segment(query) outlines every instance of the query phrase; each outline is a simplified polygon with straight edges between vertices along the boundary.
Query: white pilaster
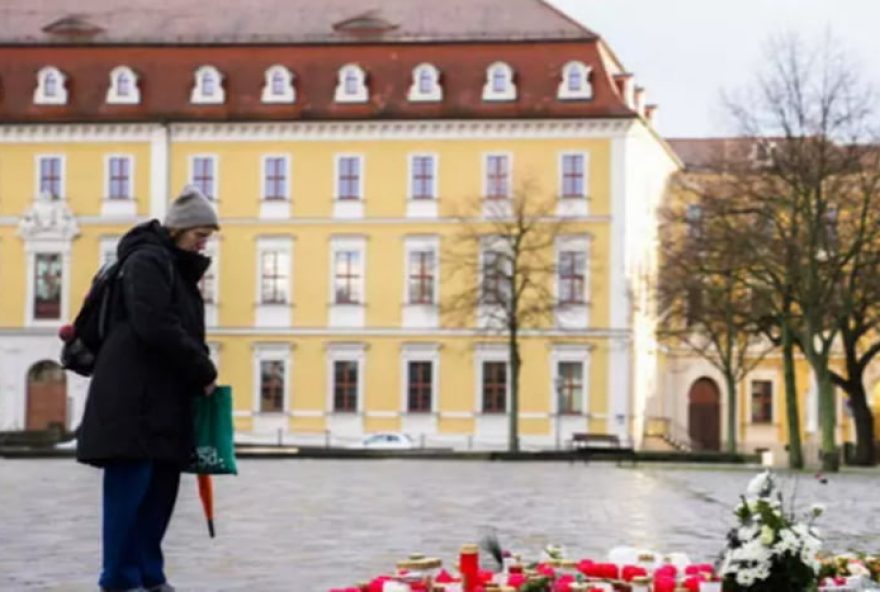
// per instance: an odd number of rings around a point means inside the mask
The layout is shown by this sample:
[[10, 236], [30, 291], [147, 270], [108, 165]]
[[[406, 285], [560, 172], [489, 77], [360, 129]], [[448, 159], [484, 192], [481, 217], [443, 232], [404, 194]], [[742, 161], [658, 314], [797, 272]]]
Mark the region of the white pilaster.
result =
[[164, 124], [153, 129], [150, 136], [150, 205], [149, 210], [151, 218], [164, 219], [167, 208], [169, 193], [169, 134], [168, 129]]

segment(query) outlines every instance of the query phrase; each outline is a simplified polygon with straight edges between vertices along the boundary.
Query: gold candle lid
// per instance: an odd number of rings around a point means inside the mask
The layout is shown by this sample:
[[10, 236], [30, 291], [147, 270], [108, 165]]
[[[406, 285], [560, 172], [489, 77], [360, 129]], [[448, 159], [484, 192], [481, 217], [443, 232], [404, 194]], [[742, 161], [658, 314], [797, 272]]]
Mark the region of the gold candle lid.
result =
[[409, 559], [398, 561], [396, 565], [398, 569], [417, 570], [421, 570], [436, 569], [442, 567], [442, 561], [438, 558], [433, 558], [425, 557], [424, 555], [416, 554], [416, 556], [411, 555]]
[[476, 544], [465, 544], [460, 547], [460, 554], [477, 554], [479, 551], [479, 546]]

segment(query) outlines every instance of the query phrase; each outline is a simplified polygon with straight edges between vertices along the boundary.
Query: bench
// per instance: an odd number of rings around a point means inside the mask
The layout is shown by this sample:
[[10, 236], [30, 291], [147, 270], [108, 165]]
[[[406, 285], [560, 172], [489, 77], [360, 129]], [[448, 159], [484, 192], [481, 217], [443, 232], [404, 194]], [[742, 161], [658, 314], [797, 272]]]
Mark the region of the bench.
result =
[[573, 453], [587, 461], [594, 455], [612, 455], [616, 457], [618, 466], [625, 459], [629, 460], [634, 466], [638, 460], [633, 447], [623, 445], [619, 436], [612, 434], [603, 434], [580, 432], [574, 432], [570, 442]]
[[610, 447], [617, 448], [621, 448], [621, 442], [619, 436], [612, 434], [602, 434], [579, 432], [572, 433], [571, 446], [575, 450], [587, 447], [597, 443], [606, 445]]

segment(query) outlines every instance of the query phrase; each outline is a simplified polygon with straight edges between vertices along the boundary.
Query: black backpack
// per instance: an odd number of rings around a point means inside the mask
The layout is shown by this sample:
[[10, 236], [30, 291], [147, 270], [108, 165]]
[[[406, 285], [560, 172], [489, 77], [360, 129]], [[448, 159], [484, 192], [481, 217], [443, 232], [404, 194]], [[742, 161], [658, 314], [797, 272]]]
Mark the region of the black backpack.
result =
[[[109, 331], [111, 321], [117, 316], [113, 310], [114, 303], [122, 301], [116, 296], [117, 281], [123, 276], [126, 257], [101, 267], [92, 280], [91, 286], [72, 325], [63, 326], [58, 335], [64, 343], [61, 353], [60, 360], [63, 368], [89, 378], [93, 373], [98, 353]], [[172, 282], [174, 278], [173, 265], [169, 260]]]
[[95, 275], [81, 308], [72, 325], [62, 327], [59, 335], [64, 342], [60, 358], [63, 367], [85, 377], [91, 376], [94, 369], [96, 358], [108, 330], [117, 279], [121, 277], [124, 261], [118, 260], [116, 262], [102, 266]]

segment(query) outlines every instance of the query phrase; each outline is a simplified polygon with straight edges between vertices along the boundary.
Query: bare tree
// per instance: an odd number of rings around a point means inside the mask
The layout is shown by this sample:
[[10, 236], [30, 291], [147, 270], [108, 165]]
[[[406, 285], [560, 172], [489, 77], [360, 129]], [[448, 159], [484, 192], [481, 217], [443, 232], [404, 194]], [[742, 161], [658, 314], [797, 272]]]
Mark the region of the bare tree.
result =
[[725, 381], [727, 401], [727, 452], [737, 452], [737, 387], [749, 372], [760, 363], [773, 346], [765, 340], [756, 338], [755, 302], [746, 277], [751, 263], [751, 251], [742, 248], [736, 227], [728, 223], [731, 209], [736, 206], [736, 199], [723, 190], [727, 186], [723, 174], [712, 180], [683, 174], [674, 181], [673, 194], [691, 197], [669, 205], [661, 210], [661, 251], [663, 255], [659, 276], [658, 295], [660, 310], [660, 336], [681, 346], [703, 358], [721, 372]]
[[[527, 182], [516, 188], [510, 199], [473, 199], [457, 217], [459, 230], [444, 246], [442, 262], [449, 284], [459, 286], [458, 290], [442, 299], [441, 312], [455, 324], [476, 327], [485, 333], [506, 336], [510, 367], [509, 435], [508, 450], [513, 452], [519, 451], [519, 431], [518, 426], [520, 373], [524, 363], [519, 352], [523, 330], [551, 327], [560, 304], [554, 289], [554, 279], [558, 270], [556, 258], [557, 241], [575, 231], [570, 220], [556, 216], [554, 200], [542, 198], [535, 183]], [[588, 253], [573, 253], [571, 259], [561, 263], [568, 268], [571, 285], [560, 288], [571, 291], [572, 302], [586, 294]]]
[[[797, 38], [789, 37], [772, 43], [766, 56], [770, 72], [760, 78], [750, 99], [729, 101], [732, 113], [747, 138], [760, 138], [767, 161], [760, 174], [750, 173], [744, 186], [754, 211], [770, 212], [763, 217], [782, 227], [780, 235], [790, 242], [785, 277], [799, 322], [791, 326], [794, 340], [812, 368], [819, 391], [822, 460], [825, 470], [836, 470], [840, 462], [835, 440], [836, 415], [832, 358], [837, 343], [853, 314], [862, 315], [853, 296], [863, 288], [857, 285], [866, 275], [864, 265], [877, 265], [874, 256], [866, 254], [866, 246], [876, 244], [880, 209], [876, 163], [866, 156], [865, 146], [873, 139], [871, 124], [871, 95], [859, 81], [855, 70], [831, 39], [809, 51]], [[871, 413], [866, 404], [859, 412]], [[857, 339], [869, 336], [862, 332]]]

